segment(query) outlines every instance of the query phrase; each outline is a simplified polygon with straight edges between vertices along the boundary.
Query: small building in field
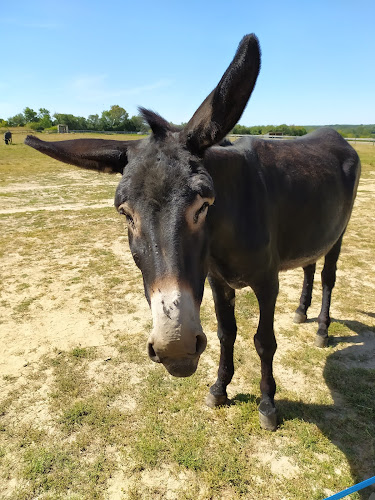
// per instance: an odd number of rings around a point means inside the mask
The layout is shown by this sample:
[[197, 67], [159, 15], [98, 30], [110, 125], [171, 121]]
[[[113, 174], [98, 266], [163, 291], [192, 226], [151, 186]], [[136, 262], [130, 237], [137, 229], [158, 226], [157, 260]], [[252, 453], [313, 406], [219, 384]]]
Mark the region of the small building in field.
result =
[[68, 127], [67, 125], [63, 125], [59, 124], [58, 126], [57, 124], [57, 132], [60, 133], [68, 133]]

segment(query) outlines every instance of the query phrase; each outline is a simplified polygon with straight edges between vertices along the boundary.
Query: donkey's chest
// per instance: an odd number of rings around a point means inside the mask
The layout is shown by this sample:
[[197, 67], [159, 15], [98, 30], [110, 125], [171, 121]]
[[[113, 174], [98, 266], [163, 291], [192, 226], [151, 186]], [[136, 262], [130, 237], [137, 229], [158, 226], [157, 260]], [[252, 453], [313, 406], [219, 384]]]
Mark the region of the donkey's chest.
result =
[[248, 243], [246, 239], [241, 241], [225, 240], [212, 244], [210, 248], [209, 268], [210, 273], [220, 277], [226, 281], [232, 288], [242, 288], [247, 286], [251, 286], [262, 279], [262, 277], [273, 271], [275, 268], [273, 253], [267, 238], [263, 238], [262, 240], [258, 239]]

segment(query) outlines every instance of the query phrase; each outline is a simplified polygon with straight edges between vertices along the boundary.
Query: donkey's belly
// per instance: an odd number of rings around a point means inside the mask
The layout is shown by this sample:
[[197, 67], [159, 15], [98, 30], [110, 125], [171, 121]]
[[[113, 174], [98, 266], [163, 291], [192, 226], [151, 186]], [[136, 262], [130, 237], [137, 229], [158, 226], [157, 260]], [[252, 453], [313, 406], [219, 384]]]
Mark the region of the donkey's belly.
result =
[[301, 267], [305, 267], [316, 262], [319, 259], [326, 255], [332, 247], [332, 245], [319, 252], [307, 256], [303, 256], [294, 258], [290, 258], [286, 260], [281, 261], [279, 270], [284, 271]]
[[313, 228], [302, 228], [302, 230], [289, 239], [289, 245], [287, 239], [279, 248], [279, 268], [281, 271], [300, 267], [305, 267], [316, 262], [318, 259], [323, 257], [329, 252], [345, 231], [348, 220], [348, 217], [344, 217], [331, 224], [327, 221], [321, 225], [317, 225]]

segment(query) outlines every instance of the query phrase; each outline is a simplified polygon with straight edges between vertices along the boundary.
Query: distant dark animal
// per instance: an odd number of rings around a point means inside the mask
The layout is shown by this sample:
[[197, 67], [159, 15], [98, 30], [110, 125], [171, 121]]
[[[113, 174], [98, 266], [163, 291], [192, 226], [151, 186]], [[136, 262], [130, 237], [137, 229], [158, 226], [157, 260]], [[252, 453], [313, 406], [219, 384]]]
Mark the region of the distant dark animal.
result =
[[123, 174], [115, 195], [115, 207], [127, 218], [130, 248], [136, 264], [142, 272], [146, 297], [152, 309], [153, 325], [147, 348], [150, 359], [163, 365], [173, 376], [191, 376], [195, 371], [200, 357], [206, 346], [206, 338], [201, 326], [199, 312], [207, 275], [213, 292], [221, 350], [218, 377], [207, 398], [209, 407], [227, 403], [227, 387], [233, 376], [233, 346], [236, 338], [235, 289], [250, 286], [258, 299], [260, 311], [259, 325], [253, 341], [261, 360], [261, 399], [259, 410], [261, 425], [268, 429], [276, 429], [276, 415], [274, 397], [276, 388], [272, 366], [276, 345], [273, 324], [279, 272], [299, 266], [304, 268], [305, 278], [300, 303], [296, 313], [296, 322], [306, 321], [306, 311], [310, 304], [316, 259], [324, 256], [322, 309], [318, 319], [317, 345], [323, 346], [327, 343], [331, 292], [335, 283], [336, 265], [343, 236], [351, 214], [360, 174], [360, 162], [354, 149], [333, 129], [321, 129], [305, 137], [290, 141], [276, 141], [244, 137], [232, 145], [218, 146], [240, 118], [256, 82], [260, 66], [260, 53], [257, 38], [252, 34], [243, 38], [233, 60], [217, 86], [201, 105], [184, 128], [179, 131], [154, 112], [139, 108], [152, 130], [150, 137], [136, 141], [81, 139], [47, 143], [29, 135], [26, 144], [56, 159], [88, 169]]
[[7, 145], [12, 143], [12, 135], [10, 131], [6, 131], [8, 132], [5, 132], [4, 137], [5, 144]]

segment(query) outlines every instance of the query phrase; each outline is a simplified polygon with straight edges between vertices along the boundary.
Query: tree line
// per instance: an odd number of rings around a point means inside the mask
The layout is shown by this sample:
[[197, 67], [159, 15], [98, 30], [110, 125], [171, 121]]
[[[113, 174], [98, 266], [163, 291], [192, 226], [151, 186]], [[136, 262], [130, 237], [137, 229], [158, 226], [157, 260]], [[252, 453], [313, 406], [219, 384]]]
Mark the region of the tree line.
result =
[[[362, 125], [342, 125], [339, 124], [335, 125], [330, 126], [338, 131], [343, 137], [352, 138], [375, 138], [375, 124]], [[318, 127], [306, 127], [308, 132], [313, 129]]]
[[[140, 115], [130, 117], [126, 110], [118, 105], [112, 105], [110, 109], [102, 112], [100, 116], [96, 114], [89, 115], [87, 118], [70, 114], [55, 113], [51, 116], [50, 111], [45, 108], [40, 108], [37, 112], [27, 106], [22, 112], [6, 120], [0, 118], [0, 128], [24, 126], [36, 131], [57, 131], [57, 124], [67, 125], [70, 130], [115, 131], [113, 132], [147, 133], [149, 129]], [[282, 124], [277, 126], [271, 125], [263, 126], [248, 126], [237, 124], [232, 131], [233, 134], [250, 135], [280, 134], [292, 136], [301, 136], [319, 127], [317, 126], [299, 126]], [[371, 137], [375, 138], [375, 124], [368, 125], [332, 125], [332, 127], [345, 137], [356, 137], [360, 138]]]
[[272, 135], [277, 135], [281, 134], [291, 136], [301, 136], [306, 134], [307, 132], [306, 128], [302, 126], [295, 126], [293, 125], [289, 126], [284, 124], [277, 126], [272, 125], [262, 126], [256, 126], [248, 127], [243, 125], [237, 124], [233, 129], [232, 133], [235, 134], [263, 135], [267, 134]]
[[0, 118], [0, 128], [24, 126], [36, 131], [55, 131], [58, 124], [68, 126], [69, 130], [117, 131], [120, 132], [147, 132], [148, 128], [144, 123], [142, 117], [138, 116], [134, 116], [130, 117], [126, 110], [118, 105], [112, 105], [110, 109], [102, 112], [100, 116], [96, 114], [89, 115], [87, 118], [70, 114], [56, 113], [51, 116], [50, 111], [45, 108], [40, 108], [38, 113], [29, 107], [26, 107], [23, 112], [11, 117], [6, 120]]
[[[281, 134], [289, 136], [301, 136], [318, 128], [321, 126], [295, 126], [293, 125], [289, 126], [284, 124], [277, 126], [272, 125], [262, 126], [255, 126], [249, 127], [238, 124], [233, 129], [232, 133], [237, 134], [262, 135], [268, 134], [273, 135]], [[343, 137], [352, 138], [375, 138], [375, 124], [371, 124], [367, 125], [329, 125], [340, 133]]]

